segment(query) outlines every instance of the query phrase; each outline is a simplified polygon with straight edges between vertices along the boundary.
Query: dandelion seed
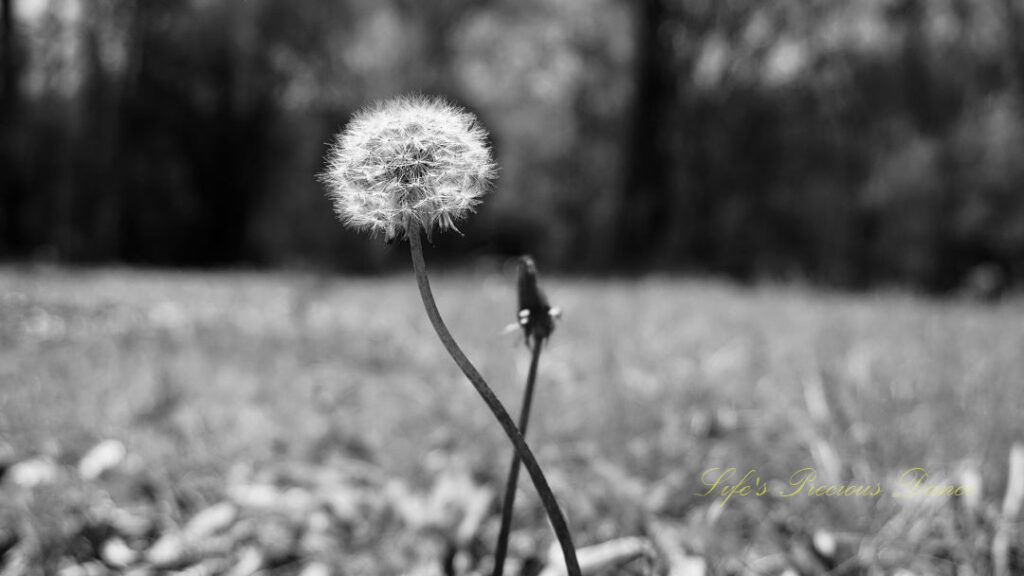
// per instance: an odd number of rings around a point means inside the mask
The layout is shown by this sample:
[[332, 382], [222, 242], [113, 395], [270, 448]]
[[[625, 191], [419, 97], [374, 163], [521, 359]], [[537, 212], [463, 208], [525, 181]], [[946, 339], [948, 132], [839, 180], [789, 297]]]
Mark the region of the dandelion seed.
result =
[[415, 222], [429, 235], [434, 228], [456, 230], [455, 223], [473, 211], [494, 180], [497, 172], [487, 140], [487, 134], [473, 115], [439, 98], [415, 97], [398, 97], [359, 111], [336, 139], [328, 155], [327, 168], [320, 178], [325, 183], [337, 214], [347, 225], [392, 239], [406, 235]]

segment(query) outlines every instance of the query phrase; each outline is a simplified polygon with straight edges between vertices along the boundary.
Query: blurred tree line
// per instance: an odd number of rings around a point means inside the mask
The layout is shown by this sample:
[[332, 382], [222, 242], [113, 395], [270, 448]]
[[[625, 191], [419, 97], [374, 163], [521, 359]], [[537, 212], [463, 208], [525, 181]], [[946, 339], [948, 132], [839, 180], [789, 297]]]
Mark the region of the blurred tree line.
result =
[[354, 110], [370, 100], [414, 90], [448, 95], [476, 113], [490, 130], [502, 170], [498, 190], [463, 230], [468, 238], [441, 238], [444, 252], [462, 257], [533, 252], [548, 267], [585, 271], [675, 269], [722, 273], [739, 279], [796, 278], [854, 288], [894, 282], [939, 291], [957, 288], [980, 264], [1019, 280], [1024, 270], [1024, 0], [307, 0], [299, 4], [285, 0], [2, 0], [2, 100], [0, 112], [0, 254], [8, 258], [180, 265], [327, 265], [352, 270], [376, 270], [405, 259], [405, 253], [347, 232], [335, 223], [316, 177], [327, 143]]

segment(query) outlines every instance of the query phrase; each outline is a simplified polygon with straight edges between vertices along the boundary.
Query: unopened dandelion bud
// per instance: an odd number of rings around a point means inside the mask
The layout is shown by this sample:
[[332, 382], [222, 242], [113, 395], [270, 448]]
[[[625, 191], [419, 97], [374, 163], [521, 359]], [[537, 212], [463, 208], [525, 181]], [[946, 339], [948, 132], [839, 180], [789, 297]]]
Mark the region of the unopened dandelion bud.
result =
[[555, 328], [554, 319], [560, 316], [560, 310], [551, 306], [546, 295], [539, 285], [536, 265], [532, 257], [525, 255], [519, 259], [517, 284], [518, 292], [518, 320], [524, 331], [528, 343], [542, 341], [551, 335]]

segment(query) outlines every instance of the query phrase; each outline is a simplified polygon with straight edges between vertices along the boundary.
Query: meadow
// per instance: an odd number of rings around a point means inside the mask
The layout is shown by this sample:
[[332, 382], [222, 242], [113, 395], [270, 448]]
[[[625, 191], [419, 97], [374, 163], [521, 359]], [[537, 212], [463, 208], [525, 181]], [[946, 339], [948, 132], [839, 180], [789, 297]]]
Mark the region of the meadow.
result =
[[[498, 426], [432, 334], [410, 274], [373, 278], [294, 273], [137, 271], [8, 267], [0, 270], [0, 570], [4, 574], [332, 574], [428, 574], [485, 572], [497, 528], [499, 499], [511, 452]], [[997, 570], [1024, 570], [1019, 521], [1021, 478], [1008, 481], [1012, 446], [1024, 440], [1024, 301], [1013, 298], [991, 306], [960, 300], [933, 300], [897, 292], [846, 294], [789, 286], [740, 287], [717, 281], [654, 276], [637, 279], [543, 278], [549, 297], [565, 312], [542, 359], [529, 437], [582, 547], [610, 542], [636, 547], [635, 559], [596, 572], [610, 574], [985, 574]], [[516, 319], [512, 271], [435, 273], [435, 294], [452, 332], [514, 414], [530, 357], [519, 332], [503, 330]], [[548, 561], [552, 537], [531, 485], [521, 480], [508, 574], [536, 574]], [[791, 484], [813, 467], [818, 486], [875, 486], [879, 493], [825, 494]], [[721, 490], [750, 472], [751, 489], [723, 497]], [[926, 494], [920, 487], [966, 487], [959, 495]], [[908, 485], [907, 469], [928, 472], [917, 490]]]

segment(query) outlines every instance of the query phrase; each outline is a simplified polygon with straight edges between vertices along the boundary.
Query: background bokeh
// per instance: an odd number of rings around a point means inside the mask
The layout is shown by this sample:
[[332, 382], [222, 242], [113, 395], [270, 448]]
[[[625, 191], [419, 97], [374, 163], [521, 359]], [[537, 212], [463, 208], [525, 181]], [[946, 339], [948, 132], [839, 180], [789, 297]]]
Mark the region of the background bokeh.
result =
[[[490, 572], [511, 448], [432, 332], [412, 280], [406, 247], [352, 233], [337, 222], [317, 176], [332, 137], [360, 106], [409, 91], [444, 95], [475, 113], [490, 131], [501, 170], [497, 189], [458, 233], [437, 236], [427, 255], [441, 313], [508, 411], [518, 414], [530, 357], [517, 327], [515, 256], [533, 252], [550, 301], [564, 312], [540, 362], [529, 438], [584, 554], [633, 547], [589, 576], [1024, 575], [1024, 294], [1007, 294], [1024, 275], [1024, 0], [0, 0], [0, 576], [329, 575], [479, 576]], [[523, 479], [514, 511], [508, 574], [553, 576], [560, 564], [539, 499]], [[820, 486], [880, 485], [885, 491], [870, 497], [782, 497], [794, 472], [812, 466]], [[750, 469], [770, 490], [763, 496], [706, 496], [705, 471]], [[897, 498], [905, 470], [926, 469], [930, 493]], [[971, 496], [943, 496], [948, 486], [968, 487]]]
[[446, 95], [476, 113], [490, 130], [502, 172], [497, 191], [463, 232], [439, 241], [444, 256], [465, 262], [532, 251], [547, 268], [583, 272], [681, 270], [743, 279], [798, 279], [848, 288], [893, 284], [947, 292], [975, 282], [989, 287], [1024, 277], [1024, 35], [1024, 4], [1017, 0], [873, 0], [829, 1], [593, 0], [373, 0], [243, 1], [3, 0], [0, 156], [0, 253], [7, 259], [187, 266], [308, 266], [355, 271], [379, 271], [404, 262], [406, 255], [338, 227], [316, 179], [328, 141], [356, 109], [373, 100], [411, 91]]

